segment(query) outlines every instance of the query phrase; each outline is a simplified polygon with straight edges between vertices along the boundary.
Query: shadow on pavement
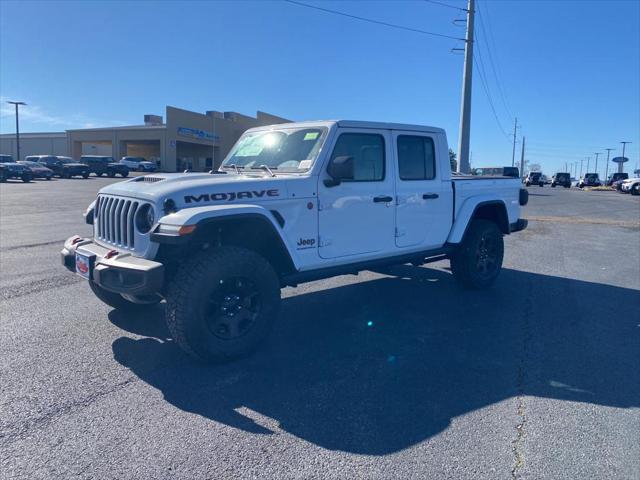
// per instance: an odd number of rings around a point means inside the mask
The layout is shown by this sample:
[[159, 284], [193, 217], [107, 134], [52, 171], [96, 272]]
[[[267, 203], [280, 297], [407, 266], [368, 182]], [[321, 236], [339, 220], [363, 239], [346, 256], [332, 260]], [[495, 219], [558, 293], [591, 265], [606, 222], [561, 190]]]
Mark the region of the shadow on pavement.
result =
[[113, 342], [114, 359], [164, 394], [165, 399], [176, 407], [249, 432], [271, 434], [278, 428], [324, 448], [371, 455], [389, 454], [414, 445], [444, 430], [455, 417], [522, 394], [625, 408], [640, 405], [639, 319], [636, 315], [615, 316], [616, 305], [640, 305], [640, 293], [635, 290], [504, 269], [494, 289], [481, 292], [461, 291], [447, 272], [404, 266], [389, 270], [395, 276], [285, 298], [278, 325], [267, 343], [253, 357], [222, 366], [205, 366], [189, 360], [172, 344], [162, 323], [162, 308], [156, 308], [139, 328], [136, 322], [111, 311], [110, 319], [121, 328], [152, 337], [138, 340], [122, 337]]

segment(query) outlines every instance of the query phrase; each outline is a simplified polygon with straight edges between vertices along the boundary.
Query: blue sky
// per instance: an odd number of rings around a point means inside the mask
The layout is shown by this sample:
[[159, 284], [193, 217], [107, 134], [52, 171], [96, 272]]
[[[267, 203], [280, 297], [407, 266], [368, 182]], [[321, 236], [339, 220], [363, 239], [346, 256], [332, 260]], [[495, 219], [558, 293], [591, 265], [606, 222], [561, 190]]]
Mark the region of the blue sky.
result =
[[[198, 111], [217, 109], [252, 114], [258, 109], [294, 119], [347, 118], [424, 124], [445, 127], [453, 150], [457, 150], [463, 56], [449, 52], [463, 42], [369, 24], [280, 1], [198, 2], [125, 2], [107, 1], [37, 2], [0, 0], [0, 132], [12, 133], [16, 125], [7, 99], [27, 101], [21, 113], [21, 131], [59, 131], [70, 128], [141, 123], [143, 113], [164, 114], [165, 104]], [[527, 159], [551, 174], [567, 162], [576, 162], [608, 147], [618, 149], [611, 154], [621, 155], [621, 139], [634, 142], [626, 148], [632, 168], [637, 168], [640, 149], [640, 1], [504, 1], [478, 0], [476, 60], [481, 60], [500, 127], [481, 84], [479, 69], [474, 70], [471, 146], [474, 166], [510, 164], [512, 121], [515, 114], [523, 126], [517, 137], [527, 136]], [[426, 1], [307, 1], [311, 4], [377, 20], [458, 37], [464, 36], [464, 29], [452, 24], [463, 12]], [[462, 0], [442, 0], [449, 5], [465, 7]]]

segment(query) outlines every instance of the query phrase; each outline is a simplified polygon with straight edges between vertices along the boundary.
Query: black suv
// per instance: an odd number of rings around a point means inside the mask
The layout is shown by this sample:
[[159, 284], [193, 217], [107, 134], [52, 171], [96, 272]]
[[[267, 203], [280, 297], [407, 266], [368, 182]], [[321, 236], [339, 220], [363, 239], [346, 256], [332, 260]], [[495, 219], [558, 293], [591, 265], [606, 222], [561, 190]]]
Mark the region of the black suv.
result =
[[571, 188], [571, 180], [570, 173], [566, 172], [561, 172], [555, 174], [552, 179], [551, 186], [555, 188], [558, 185], [562, 186], [566, 188]]
[[70, 178], [74, 176], [81, 176], [84, 178], [89, 178], [89, 167], [85, 164], [77, 162], [69, 157], [50, 155], [37, 155], [33, 156], [26, 156], [25, 161], [37, 162], [52, 170], [53, 170], [55, 176], [62, 178]]
[[606, 186], [613, 186], [616, 182], [624, 180], [626, 180], [629, 178], [629, 174], [625, 172], [615, 172], [615, 173], [610, 174], [605, 183]]
[[89, 172], [94, 174], [99, 177], [105, 174], [112, 178], [116, 176], [116, 174], [124, 178], [128, 176], [129, 172], [129, 168], [125, 165], [114, 161], [112, 156], [83, 155], [81, 158], [81, 162], [89, 166]]
[[24, 166], [15, 162], [4, 162], [0, 164], [0, 182], [5, 182], [9, 179], [13, 178], [20, 179], [24, 182], [27, 183], [31, 181], [33, 177], [31, 171], [28, 167]]

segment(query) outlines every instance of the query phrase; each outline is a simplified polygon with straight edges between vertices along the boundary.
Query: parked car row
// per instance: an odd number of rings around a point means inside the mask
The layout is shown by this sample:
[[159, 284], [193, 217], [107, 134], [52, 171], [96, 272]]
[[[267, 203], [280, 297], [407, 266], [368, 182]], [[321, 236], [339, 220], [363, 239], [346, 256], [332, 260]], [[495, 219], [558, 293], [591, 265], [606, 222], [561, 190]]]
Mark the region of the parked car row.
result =
[[124, 178], [128, 176], [131, 170], [143, 172], [153, 172], [157, 169], [155, 163], [147, 161], [142, 157], [124, 157], [117, 163], [111, 156], [83, 155], [78, 162], [70, 157], [54, 155], [31, 155], [20, 161], [15, 162], [11, 155], [2, 154], [0, 158], [0, 182], [4, 182], [11, 178], [20, 179], [24, 182], [29, 182], [33, 179], [40, 178], [51, 180], [54, 176], [67, 179], [74, 177], [88, 178], [92, 173], [98, 176], [106, 175], [112, 178], [118, 175]]

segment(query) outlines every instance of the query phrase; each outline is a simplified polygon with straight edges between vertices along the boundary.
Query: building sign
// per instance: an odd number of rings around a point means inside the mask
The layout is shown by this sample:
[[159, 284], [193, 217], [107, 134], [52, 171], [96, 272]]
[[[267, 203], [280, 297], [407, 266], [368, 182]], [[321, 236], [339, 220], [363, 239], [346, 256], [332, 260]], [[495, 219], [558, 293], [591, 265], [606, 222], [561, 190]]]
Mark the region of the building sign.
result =
[[215, 141], [219, 140], [219, 136], [207, 131], [197, 129], [182, 127], [178, 127], [177, 131], [178, 135], [186, 137], [195, 138], [202, 140]]

